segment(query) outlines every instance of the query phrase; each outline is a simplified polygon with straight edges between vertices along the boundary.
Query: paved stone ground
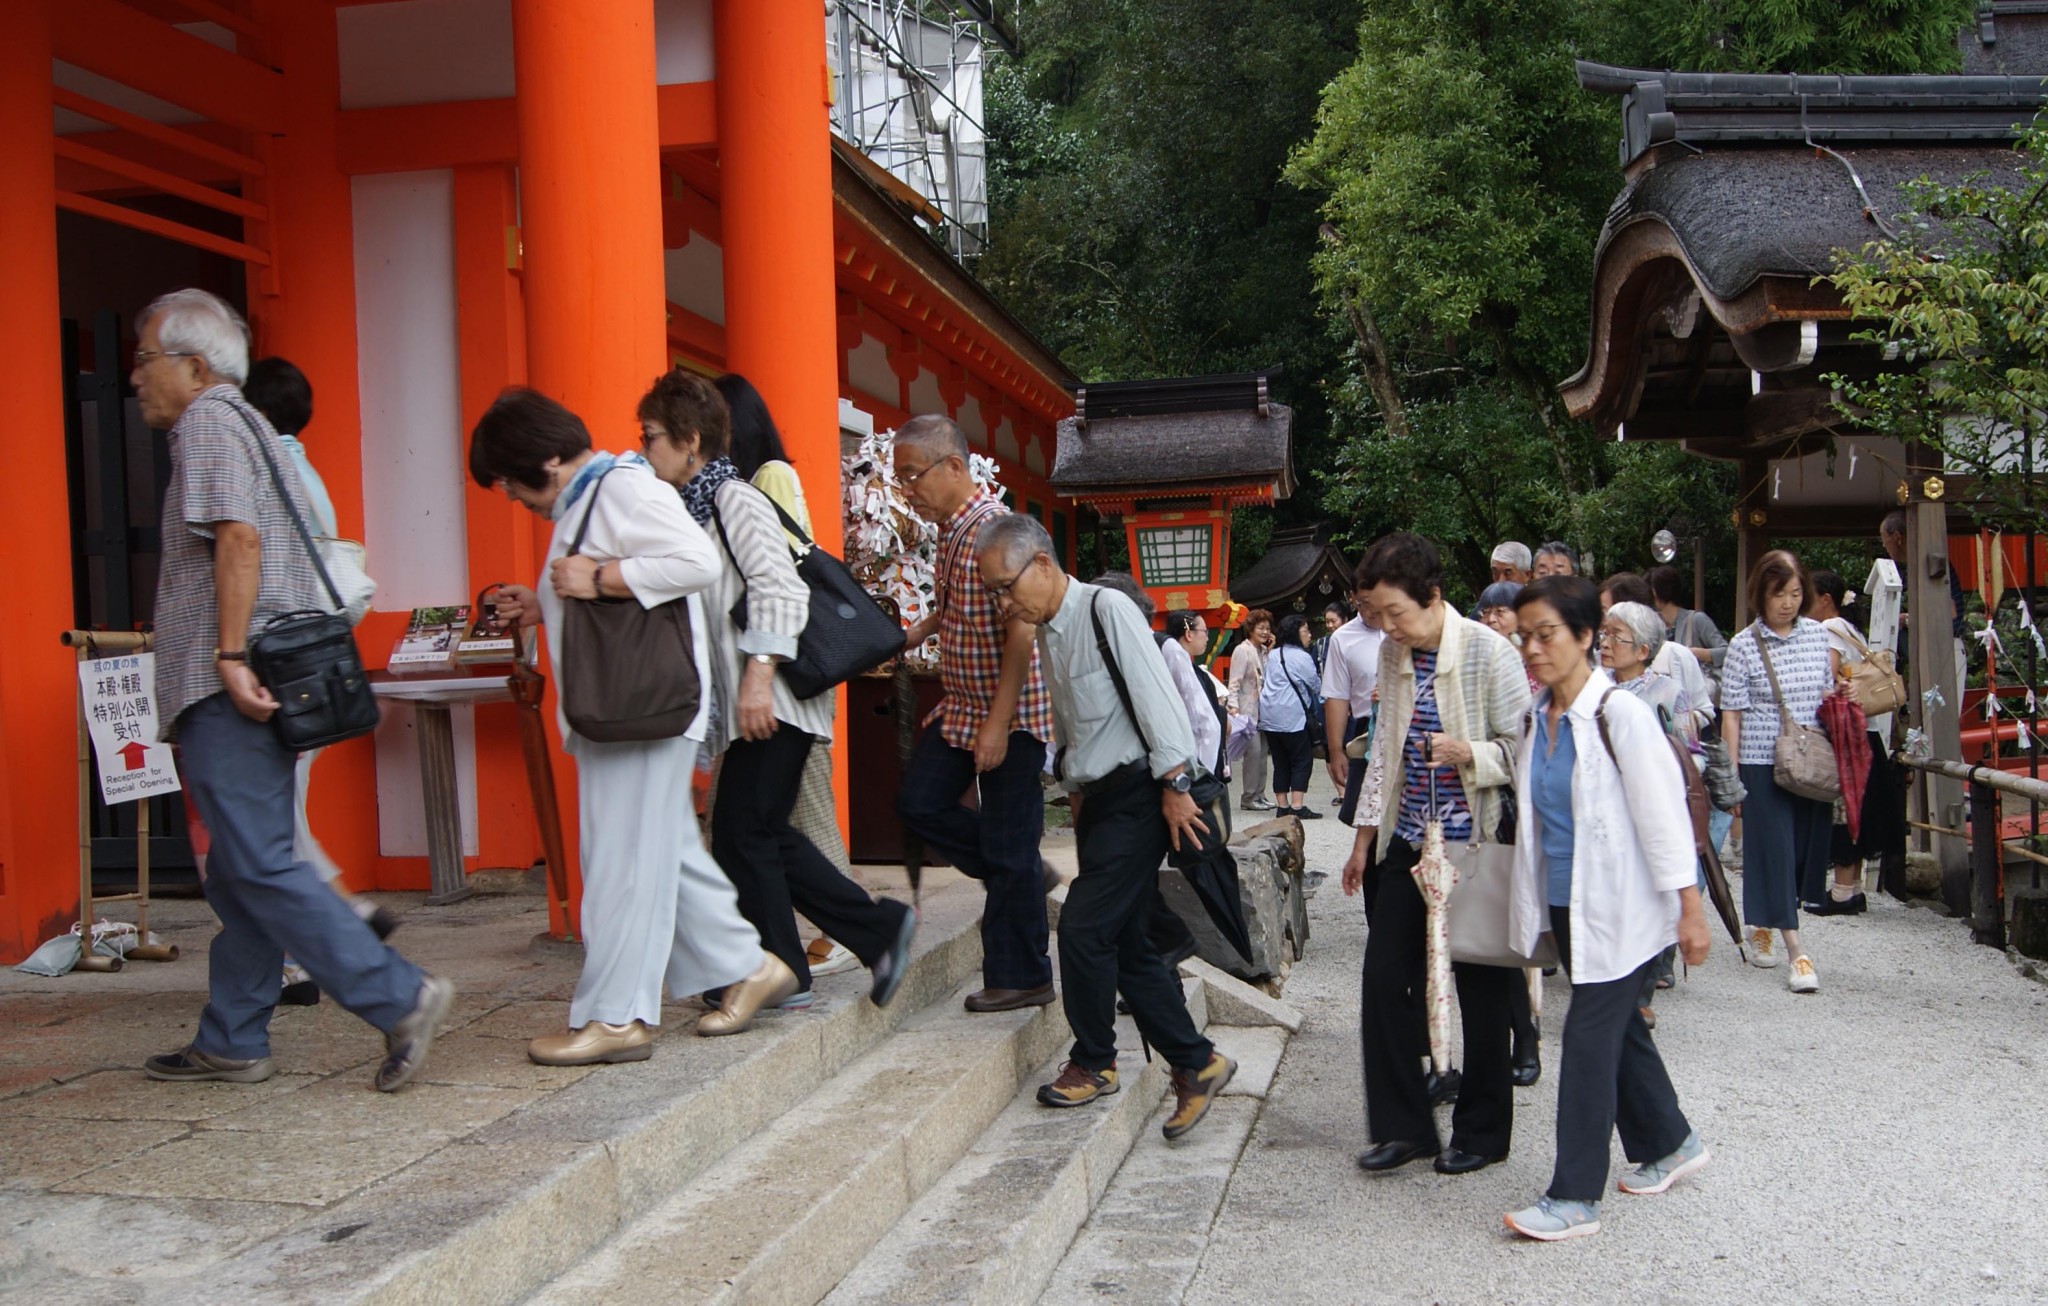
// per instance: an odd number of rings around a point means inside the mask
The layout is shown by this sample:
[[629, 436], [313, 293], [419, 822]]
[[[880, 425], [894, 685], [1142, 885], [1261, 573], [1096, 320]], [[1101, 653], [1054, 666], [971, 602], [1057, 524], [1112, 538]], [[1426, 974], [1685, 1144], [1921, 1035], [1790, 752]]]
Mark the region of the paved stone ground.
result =
[[1965, 927], [1926, 908], [1876, 900], [1868, 916], [1811, 921], [1805, 934], [1823, 985], [1818, 996], [1789, 995], [1783, 971], [1745, 968], [1717, 925], [1713, 955], [1659, 1000], [1658, 1040], [1689, 1116], [1716, 1155], [1712, 1166], [1660, 1198], [1609, 1196], [1599, 1237], [1558, 1245], [1534, 1245], [1507, 1236], [1499, 1218], [1542, 1192], [1552, 1167], [1558, 1037], [1570, 993], [1560, 977], [1547, 984], [1543, 1081], [1519, 1092], [1512, 1158], [1475, 1176], [1445, 1179], [1419, 1164], [1373, 1179], [1352, 1164], [1364, 1138], [1356, 1027], [1363, 921], [1357, 900], [1343, 897], [1335, 877], [1349, 833], [1329, 818], [1308, 825], [1312, 867], [1333, 873], [1312, 903], [1313, 947], [1285, 990], [1308, 1019], [1292, 1040], [1227, 1189], [1190, 1284], [1166, 1296], [1095, 1274], [1095, 1296], [1120, 1300], [1347, 1302], [2016, 1302], [2048, 1299], [2048, 986], [2020, 977], [2002, 953], [1970, 944]]

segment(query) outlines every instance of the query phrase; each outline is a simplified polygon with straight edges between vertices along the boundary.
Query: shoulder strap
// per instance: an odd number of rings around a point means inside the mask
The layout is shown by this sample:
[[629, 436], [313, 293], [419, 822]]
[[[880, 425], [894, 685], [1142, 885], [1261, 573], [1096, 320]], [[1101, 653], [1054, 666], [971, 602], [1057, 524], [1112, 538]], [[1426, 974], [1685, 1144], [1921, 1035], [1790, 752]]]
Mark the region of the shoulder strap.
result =
[[1608, 700], [1617, 690], [1618, 686], [1609, 686], [1602, 694], [1595, 708], [1596, 722], [1603, 746], [1618, 770], [1620, 766], [1618, 755], [1613, 744], [1605, 714], [1605, 710]]
[[327, 570], [320, 554], [282, 479], [278, 466], [263, 441], [259, 430], [246, 412], [231, 401], [224, 401], [238, 415], [249, 430], [256, 449], [267, 469], [277, 492], [318, 575], [334, 604], [337, 612], [346, 607]]
[[604, 481], [618, 465], [616, 462], [598, 474], [591, 487], [590, 501], [566, 552], [571, 555], [579, 554], [589, 526]]
[[1765, 630], [1760, 620], [1753, 629], [1753, 638], [1773, 693], [1783, 724], [1789, 728], [1793, 722], [1777, 679], [1771, 659], [1765, 647]]
[[1282, 647], [1279, 651], [1280, 669], [1282, 675], [1286, 680], [1304, 709], [1305, 715], [1308, 719], [1305, 724], [1310, 730], [1315, 728], [1315, 713], [1303, 688], [1287, 668], [1285, 653], [1286, 649]]
[[1141, 743], [1149, 756], [1153, 749], [1149, 735], [1135, 709], [1127, 684], [1107, 639], [1106, 631], [1099, 614], [1100, 591], [1090, 600], [1090, 616], [1094, 631], [1097, 648], [1124, 708], [1140, 738]]

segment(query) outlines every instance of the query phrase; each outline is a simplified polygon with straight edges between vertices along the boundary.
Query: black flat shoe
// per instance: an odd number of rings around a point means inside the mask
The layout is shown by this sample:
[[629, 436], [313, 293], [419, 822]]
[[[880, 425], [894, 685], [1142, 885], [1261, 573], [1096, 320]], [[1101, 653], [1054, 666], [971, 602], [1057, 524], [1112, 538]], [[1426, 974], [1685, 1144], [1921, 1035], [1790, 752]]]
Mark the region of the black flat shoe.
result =
[[366, 922], [380, 941], [387, 939], [396, 931], [400, 923], [398, 918], [380, 906], [373, 911], [369, 917], [365, 918]]
[[1505, 1155], [1495, 1156], [1485, 1156], [1469, 1153], [1453, 1147], [1441, 1152], [1433, 1162], [1433, 1168], [1439, 1173], [1447, 1175], [1461, 1175], [1474, 1172], [1506, 1159]]
[[1457, 1101], [1462, 1084], [1462, 1076], [1459, 1070], [1453, 1069], [1444, 1073], [1430, 1072], [1426, 1080], [1426, 1088], [1432, 1106], [1442, 1106]]
[[1529, 1087], [1534, 1085], [1540, 1080], [1541, 1072], [1540, 1056], [1533, 1056], [1525, 1062], [1518, 1062], [1511, 1068], [1511, 1082], [1517, 1087]]
[[1436, 1155], [1440, 1149], [1432, 1142], [1390, 1141], [1376, 1146], [1359, 1154], [1356, 1160], [1359, 1168], [1371, 1173], [1388, 1172], [1420, 1158]]
[[284, 1006], [313, 1006], [321, 1001], [321, 991], [314, 981], [308, 979], [285, 984], [281, 988], [277, 1004]]
[[872, 982], [870, 1001], [878, 1008], [886, 1007], [893, 999], [902, 983], [910, 961], [911, 946], [918, 924], [918, 913], [913, 909], [905, 905], [897, 937], [889, 949], [871, 966]]
[[1291, 813], [1300, 819], [1308, 820], [1323, 819], [1323, 813], [1306, 807], [1293, 808]]
[[1809, 914], [1820, 916], [1851, 915], [1862, 914], [1867, 911], [1868, 901], [1865, 893], [1859, 891], [1847, 900], [1836, 900], [1830, 895], [1821, 902], [1806, 905], [1806, 909]]

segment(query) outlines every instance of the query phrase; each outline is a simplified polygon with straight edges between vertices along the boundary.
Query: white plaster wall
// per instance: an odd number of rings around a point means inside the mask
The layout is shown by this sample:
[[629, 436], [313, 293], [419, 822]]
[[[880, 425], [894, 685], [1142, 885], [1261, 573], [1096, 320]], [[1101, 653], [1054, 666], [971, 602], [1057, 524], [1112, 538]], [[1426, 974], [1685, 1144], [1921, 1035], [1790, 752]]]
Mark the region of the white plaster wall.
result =
[[891, 368], [886, 345], [874, 336], [863, 334], [859, 344], [847, 354], [849, 383], [856, 389], [891, 408], [897, 407], [900, 395], [899, 381]]
[[922, 368], [908, 386], [909, 412], [913, 416], [925, 414], [948, 414], [948, 408], [939, 388], [938, 379], [932, 371]]
[[516, 93], [510, 0], [397, 0], [393, 3], [342, 5], [336, 11], [340, 69], [339, 106], [344, 109], [510, 97]]
[[712, 80], [715, 75], [712, 0], [654, 0], [656, 51], [656, 84], [663, 85]]
[[1015, 429], [1010, 419], [1006, 417], [997, 428], [992, 441], [996, 457], [1007, 465], [1013, 465], [1022, 457]]
[[680, 248], [664, 250], [664, 292], [667, 299], [721, 325], [726, 320], [723, 274], [722, 248], [693, 230], [687, 243]]
[[[374, 605], [383, 611], [469, 601], [452, 228], [452, 172], [439, 170], [357, 177], [352, 182], [356, 296], [363, 465], [365, 472], [365, 536], [371, 573], [380, 582]], [[389, 706], [377, 733], [380, 847], [386, 856], [418, 856], [427, 850], [411, 709]], [[455, 753], [462, 799], [464, 848], [475, 852], [475, 761], [472, 713], [466, 708], [455, 711]]]
[[990, 440], [986, 422], [983, 416], [978, 398], [970, 395], [964, 401], [955, 419], [972, 448], [984, 450], [990, 449]]

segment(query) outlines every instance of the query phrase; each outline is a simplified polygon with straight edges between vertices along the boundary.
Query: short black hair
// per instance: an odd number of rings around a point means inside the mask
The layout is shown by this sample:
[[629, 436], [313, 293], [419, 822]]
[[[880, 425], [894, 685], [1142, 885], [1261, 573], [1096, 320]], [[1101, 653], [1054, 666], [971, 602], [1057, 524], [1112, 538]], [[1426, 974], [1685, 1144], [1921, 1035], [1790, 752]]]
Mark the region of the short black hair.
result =
[[1164, 632], [1171, 639], [1178, 640], [1184, 638], [1194, 626], [1197, 621], [1202, 619], [1200, 612], [1182, 610], [1169, 613], [1164, 622]]
[[[1584, 577], [1559, 575], [1541, 578], [1524, 587], [1515, 597], [1514, 605], [1518, 614], [1529, 605], [1540, 602], [1550, 605], [1574, 637], [1596, 634], [1604, 618], [1599, 599], [1600, 590]], [[1640, 578], [1630, 577], [1641, 584]]]
[[1322, 613], [1326, 616], [1333, 613], [1344, 619], [1348, 619], [1351, 614], [1347, 605], [1338, 600], [1333, 600], [1325, 605]]
[[721, 391], [708, 378], [678, 365], [655, 379], [635, 409], [639, 421], [659, 426], [673, 442], [680, 443], [694, 433], [699, 438], [699, 453], [706, 463], [728, 455], [731, 447], [731, 427], [729, 411]]
[[251, 363], [242, 390], [244, 398], [262, 414], [279, 434], [297, 436], [310, 424], [313, 410], [311, 385], [304, 374], [296, 365], [281, 357], [266, 357]]
[[751, 479], [764, 463], [774, 461], [791, 462], [766, 403], [752, 383], [739, 373], [727, 373], [713, 383], [725, 401], [729, 414], [729, 456], [742, 477]]
[[1280, 618], [1276, 630], [1276, 640], [1279, 645], [1294, 645], [1298, 646], [1302, 644], [1302, 633], [1308, 629], [1308, 618], [1300, 613], [1289, 613]]
[[1656, 600], [1650, 583], [1637, 574], [1624, 572], [1612, 575], [1600, 582], [1595, 592], [1596, 604], [1600, 593], [1608, 594], [1613, 602], [1636, 602], [1655, 608]]
[[1419, 605], [1427, 607], [1441, 592], [1443, 577], [1441, 555], [1433, 543], [1420, 535], [1403, 531], [1389, 534], [1376, 541], [1368, 550], [1358, 569], [1360, 587], [1370, 589], [1385, 584], [1399, 588]]
[[1534, 552], [1532, 560], [1546, 556], [1562, 557], [1576, 574], [1577, 556], [1572, 548], [1562, 541], [1552, 540], [1540, 545]]
[[1682, 577], [1675, 567], [1663, 564], [1652, 568], [1647, 574], [1646, 579], [1658, 604], [1667, 603], [1682, 604], [1684, 595]]
[[545, 466], [550, 459], [571, 460], [593, 448], [585, 422], [557, 401], [529, 387], [507, 387], [479, 419], [470, 435], [469, 468], [474, 481], [487, 489], [504, 479], [535, 490], [545, 489], [549, 481]]
[[1809, 574], [1809, 587], [1805, 596], [1809, 604], [1816, 597], [1824, 595], [1832, 599], [1838, 611], [1847, 606], [1846, 601], [1847, 588], [1844, 580], [1838, 573], [1828, 569], [1814, 569]]

